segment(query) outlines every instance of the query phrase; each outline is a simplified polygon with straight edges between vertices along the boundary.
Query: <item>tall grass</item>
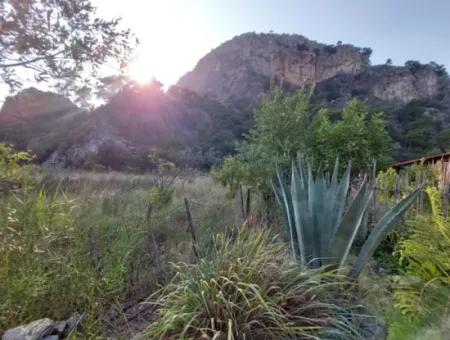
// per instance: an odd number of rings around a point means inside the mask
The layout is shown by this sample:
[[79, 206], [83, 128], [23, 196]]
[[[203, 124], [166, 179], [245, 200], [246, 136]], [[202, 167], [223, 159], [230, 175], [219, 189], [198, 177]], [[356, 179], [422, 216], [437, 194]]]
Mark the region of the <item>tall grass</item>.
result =
[[[149, 192], [154, 182], [151, 176], [128, 176], [120, 174], [97, 174], [77, 173], [49, 174], [44, 172], [38, 188], [33, 191], [12, 193], [0, 197], [0, 334], [6, 329], [40, 318], [64, 319], [76, 311], [83, 314], [84, 338], [104, 337], [109, 326], [106, 317], [111, 309], [130, 299], [149, 295], [160, 285], [171, 279], [174, 273], [168, 263], [174, 261], [185, 261], [190, 262], [193, 258], [191, 241], [187, 233], [183, 197], [189, 197], [195, 223], [203, 233], [199, 241], [205, 249], [217, 232], [237, 223], [238, 210], [237, 201], [230, 201], [225, 198], [225, 191], [211, 182], [207, 177], [199, 177], [176, 181], [174, 201], [163, 209], [153, 212], [149, 226], [146, 216]], [[150, 233], [154, 233], [161, 252], [161, 268], [156, 271], [150, 245]]]
[[226, 237], [223, 233], [216, 237], [214, 250], [198, 264], [180, 263], [176, 265], [177, 274], [172, 282], [162, 289], [156, 303], [159, 309], [157, 320], [139, 336], [144, 339], [303, 339], [335, 338], [350, 339], [360, 337], [353, 326], [349, 307], [352, 297], [344, 291], [345, 279], [323, 269], [301, 272], [297, 264], [290, 259], [285, 250], [286, 246], [271, 237], [269, 233], [264, 231], [252, 232], [241, 229], [235, 237]]

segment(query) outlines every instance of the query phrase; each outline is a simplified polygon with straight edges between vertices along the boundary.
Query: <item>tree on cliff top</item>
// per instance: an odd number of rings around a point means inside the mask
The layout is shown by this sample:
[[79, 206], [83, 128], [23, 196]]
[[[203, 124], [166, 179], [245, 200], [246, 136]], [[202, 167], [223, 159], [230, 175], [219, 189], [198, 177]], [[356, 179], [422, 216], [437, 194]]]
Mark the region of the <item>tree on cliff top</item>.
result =
[[95, 86], [102, 65], [112, 65], [120, 71], [126, 64], [134, 47], [133, 36], [129, 30], [119, 29], [120, 19], [104, 20], [96, 16], [96, 8], [92, 5], [90, 0], [1, 0], [0, 5], [0, 79], [13, 92], [21, 88], [28, 80], [33, 79], [38, 82], [50, 82], [58, 91], [72, 94], [78, 89]]

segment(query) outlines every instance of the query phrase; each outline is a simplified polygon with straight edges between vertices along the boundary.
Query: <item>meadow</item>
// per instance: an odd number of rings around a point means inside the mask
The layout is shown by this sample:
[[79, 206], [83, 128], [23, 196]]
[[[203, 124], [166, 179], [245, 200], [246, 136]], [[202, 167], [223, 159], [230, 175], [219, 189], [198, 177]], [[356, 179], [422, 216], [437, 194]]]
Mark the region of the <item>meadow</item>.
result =
[[[390, 339], [443, 339], [449, 327], [448, 319], [432, 316], [416, 319], [403, 314], [395, 306], [395, 280], [399, 275], [387, 275], [375, 261], [363, 272], [358, 284], [337, 273], [318, 269], [302, 272], [289, 253], [280, 219], [267, 226], [259, 216], [263, 204], [256, 199], [246, 220], [242, 215], [239, 194], [231, 198], [228, 190], [213, 181], [209, 175], [193, 172], [178, 175], [171, 185], [173, 195], [169, 202], [153, 208], [149, 215], [150, 193], [159, 181], [158, 174], [138, 175], [120, 173], [60, 172], [40, 169], [34, 172], [34, 184], [1, 196], [1, 210], [0, 311], [0, 326], [2, 330], [45, 317], [57, 320], [67, 318], [76, 311], [82, 315], [82, 332], [72, 334], [73, 338], [103, 338], [110, 335], [119, 338], [170, 338], [183, 333], [179, 338], [254, 338], [258, 339], [326, 337], [329, 333], [338, 338], [370, 338], [374, 333], [388, 335]], [[194, 243], [189, 227], [184, 198], [188, 201], [196, 238]]]

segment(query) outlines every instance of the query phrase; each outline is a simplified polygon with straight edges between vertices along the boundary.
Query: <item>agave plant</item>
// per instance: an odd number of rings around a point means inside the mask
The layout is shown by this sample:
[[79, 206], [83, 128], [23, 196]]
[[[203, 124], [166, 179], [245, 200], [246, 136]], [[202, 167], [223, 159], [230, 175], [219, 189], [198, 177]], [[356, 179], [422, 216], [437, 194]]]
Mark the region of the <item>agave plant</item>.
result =
[[[310, 164], [300, 161], [292, 163], [291, 185], [286, 182], [286, 177], [277, 169], [277, 180], [273, 187], [277, 201], [282, 210], [284, 221], [289, 237], [293, 253], [302, 266], [318, 267], [324, 265], [340, 268], [344, 266], [353, 243], [361, 227], [366, 221], [369, 204], [372, 198], [374, 189], [365, 176], [353, 200], [349, 197], [350, 177], [350, 166], [347, 167], [342, 177], [338, 179], [339, 162], [337, 160], [331, 177], [319, 170], [315, 177]], [[355, 278], [359, 275], [365, 265], [387, 233], [395, 226], [415, 199], [421, 188], [418, 188], [391, 209], [376, 223], [361, 249], [356, 261], [350, 270], [349, 276]]]

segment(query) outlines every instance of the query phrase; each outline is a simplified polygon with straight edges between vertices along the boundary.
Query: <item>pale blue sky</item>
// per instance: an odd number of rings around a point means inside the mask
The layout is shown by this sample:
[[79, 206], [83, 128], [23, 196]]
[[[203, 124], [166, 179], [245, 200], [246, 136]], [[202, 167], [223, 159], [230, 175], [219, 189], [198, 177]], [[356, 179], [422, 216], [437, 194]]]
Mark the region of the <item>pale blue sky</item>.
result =
[[297, 33], [320, 42], [335, 43], [339, 40], [362, 47], [371, 47], [373, 51], [372, 64], [384, 63], [388, 57], [396, 64], [403, 64], [406, 60], [415, 59], [424, 62], [435, 61], [450, 67], [450, 0], [382, 0], [374, 1], [352, 0], [165, 0], [92, 0], [98, 6], [99, 14], [107, 16], [122, 15], [125, 24], [133, 29], [140, 39], [142, 43], [137, 52], [136, 60], [131, 68], [131, 74], [143, 81], [154, 76], [167, 85], [173, 84], [183, 74], [194, 67], [199, 58], [224, 41], [244, 32], [254, 31], [258, 32]]

